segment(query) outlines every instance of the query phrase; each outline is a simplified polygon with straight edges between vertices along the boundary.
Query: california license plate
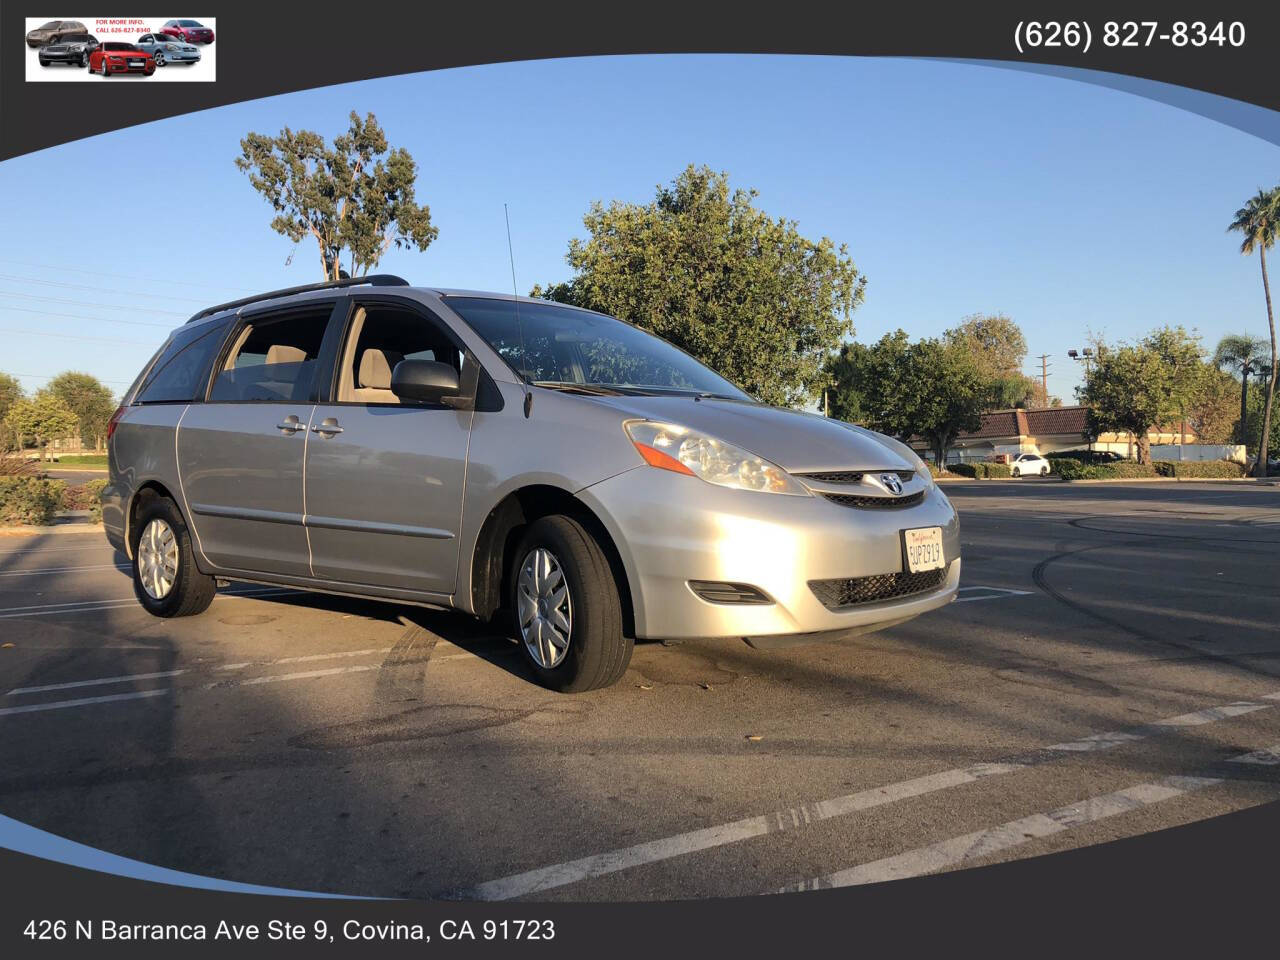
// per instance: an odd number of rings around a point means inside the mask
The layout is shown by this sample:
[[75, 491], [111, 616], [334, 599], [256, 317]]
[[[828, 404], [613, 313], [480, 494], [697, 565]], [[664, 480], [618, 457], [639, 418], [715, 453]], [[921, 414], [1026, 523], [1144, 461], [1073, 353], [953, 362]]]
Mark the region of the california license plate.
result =
[[945, 565], [943, 548], [942, 527], [929, 527], [903, 530], [904, 550], [908, 572], [913, 573], [942, 569]]

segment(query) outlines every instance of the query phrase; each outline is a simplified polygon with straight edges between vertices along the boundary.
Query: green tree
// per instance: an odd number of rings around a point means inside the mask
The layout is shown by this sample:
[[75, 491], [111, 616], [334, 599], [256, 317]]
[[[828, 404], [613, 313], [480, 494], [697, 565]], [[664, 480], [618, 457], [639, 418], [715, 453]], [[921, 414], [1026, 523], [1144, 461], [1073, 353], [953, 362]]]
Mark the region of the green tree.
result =
[[1197, 404], [1208, 369], [1199, 338], [1180, 327], [1163, 327], [1154, 330], [1138, 344], [1100, 349], [1079, 393], [1081, 402], [1088, 406], [1088, 429], [1092, 437], [1107, 431], [1130, 432], [1136, 440], [1138, 462], [1150, 463], [1149, 430], [1154, 426], [1180, 420]]
[[823, 392], [827, 415], [833, 418], [863, 425], [869, 425], [873, 417], [864, 404], [864, 387], [869, 379], [872, 360], [872, 348], [862, 343], [854, 341], [842, 345], [837, 353], [829, 358], [825, 366], [830, 386]]
[[34, 443], [42, 460], [46, 458], [47, 445], [54, 440], [65, 439], [76, 435], [79, 425], [75, 415], [62, 399], [45, 388], [30, 398], [23, 398], [13, 404], [8, 413], [5, 423], [20, 438], [20, 445], [24, 445], [28, 440]]
[[[1280, 186], [1269, 191], [1260, 191], [1237, 211], [1228, 231], [1241, 232], [1244, 236], [1240, 249], [1243, 255], [1251, 255], [1256, 248], [1259, 256], [1270, 335], [1270, 367], [1274, 371], [1280, 368], [1277, 357], [1277, 338], [1266, 264], [1266, 250], [1274, 245], [1280, 220]], [[1275, 385], [1275, 376], [1268, 379], [1260, 438], [1260, 444], [1256, 475], [1264, 478], [1268, 471], [1268, 453]]]
[[925, 375], [916, 386], [916, 432], [929, 441], [938, 465], [945, 465], [948, 451], [961, 432], [976, 430], [981, 426], [981, 414], [992, 407], [992, 381], [984, 373], [969, 352], [938, 340], [922, 340], [915, 347], [916, 360], [915, 367]]
[[863, 298], [865, 283], [845, 249], [825, 237], [815, 242], [800, 235], [795, 221], [771, 218], [754, 206], [756, 190], [730, 190], [727, 174], [690, 166], [645, 205], [594, 202], [584, 218], [589, 237], [570, 241], [566, 260], [576, 273], [567, 283], [533, 287], [532, 295], [591, 308], [623, 319], [669, 340], [764, 402], [781, 406], [816, 401], [827, 382], [823, 364], [843, 339], [853, 333], [851, 313]]
[[105, 439], [108, 422], [116, 407], [115, 397], [112, 391], [91, 374], [75, 371], [66, 371], [53, 378], [46, 388], [61, 399], [76, 416], [82, 441], [86, 443], [93, 442], [95, 450], [101, 450]]
[[880, 431], [903, 438], [920, 436], [927, 440], [938, 463], [943, 464], [959, 433], [980, 427], [982, 412], [990, 407], [992, 384], [969, 350], [941, 339], [927, 339], [912, 343], [905, 332], [899, 329], [869, 346], [849, 345], [827, 366], [834, 383], [830, 393], [832, 413], [840, 419], [855, 420]]
[[1239, 386], [1232, 375], [1214, 366], [1206, 364], [1199, 388], [1187, 408], [1187, 421], [1200, 442], [1210, 444], [1225, 444], [1233, 441], [1243, 443], [1240, 432], [1240, 415], [1237, 409]]
[[[1261, 447], [1261, 429], [1263, 410], [1265, 403], [1265, 389], [1249, 393], [1248, 432], [1243, 440], [1249, 455], [1256, 455]], [[1275, 456], [1274, 451], [1280, 451], [1280, 417], [1272, 419], [1267, 447], [1272, 452], [1271, 456]]]
[[[945, 332], [944, 337], [947, 343], [970, 353], [980, 373], [991, 385], [991, 404], [993, 409], [1028, 406], [1038, 402], [1043, 391], [1035, 381], [1021, 372], [1027, 353], [1027, 344], [1021, 328], [1005, 314], [973, 314], [963, 319], [959, 325]], [[1046, 396], [1042, 404], [1049, 404]]]
[[1143, 345], [1156, 352], [1167, 368], [1167, 404], [1161, 422], [1181, 421], [1200, 397], [1211, 369], [1198, 334], [1186, 331], [1181, 325], [1172, 327], [1165, 326], [1154, 329], [1142, 341]]
[[[18, 379], [6, 373], [0, 373], [0, 424], [5, 421], [14, 403], [23, 398], [25, 394]], [[12, 442], [16, 447], [17, 443], [14, 433], [5, 429], [0, 437], [0, 451], [7, 450]]]
[[1237, 442], [1246, 443], [1249, 435], [1248, 426], [1249, 377], [1260, 372], [1266, 364], [1267, 341], [1245, 334], [1228, 334], [1220, 340], [1214, 352], [1213, 361], [1216, 366], [1230, 371], [1240, 376], [1240, 392]]
[[319, 133], [285, 127], [276, 137], [250, 132], [240, 142], [242, 154], [234, 162], [277, 213], [270, 226], [296, 243], [310, 236], [317, 242], [325, 280], [339, 280], [345, 253], [348, 276], [366, 275], [391, 247], [425, 250], [438, 235], [427, 205], [418, 205], [415, 198], [416, 162], [405, 148], [389, 149], [387, 138], [371, 112], [363, 119], [352, 110], [348, 132], [335, 138], [330, 147]]

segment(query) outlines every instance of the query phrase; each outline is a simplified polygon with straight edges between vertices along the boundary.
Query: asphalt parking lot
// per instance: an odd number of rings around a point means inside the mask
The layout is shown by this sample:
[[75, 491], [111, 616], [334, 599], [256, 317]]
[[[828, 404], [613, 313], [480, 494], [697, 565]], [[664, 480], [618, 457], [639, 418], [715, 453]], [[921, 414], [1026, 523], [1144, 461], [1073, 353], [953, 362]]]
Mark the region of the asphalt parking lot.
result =
[[899, 627], [840, 646], [821, 645], [764, 653], [730, 641], [638, 645], [630, 671], [616, 687], [579, 696], [555, 695], [529, 683], [514, 643], [456, 615], [241, 586], [224, 590], [205, 616], [183, 621], [152, 620], [134, 601], [125, 563], [97, 534], [0, 539], [0, 813], [100, 849], [180, 870], [278, 887], [385, 896], [614, 900], [742, 895], [875, 881], [1029, 856], [1156, 830], [1280, 798], [1280, 488], [1235, 484], [1070, 485], [1030, 482], [955, 484], [946, 489], [961, 512], [965, 563], [960, 602]]

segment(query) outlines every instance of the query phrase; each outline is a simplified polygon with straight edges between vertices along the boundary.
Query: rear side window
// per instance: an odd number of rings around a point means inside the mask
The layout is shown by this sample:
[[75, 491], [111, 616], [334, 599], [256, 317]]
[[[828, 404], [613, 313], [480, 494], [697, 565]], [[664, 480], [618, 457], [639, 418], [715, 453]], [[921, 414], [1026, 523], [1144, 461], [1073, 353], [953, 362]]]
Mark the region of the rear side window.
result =
[[135, 399], [135, 403], [163, 403], [186, 402], [202, 399], [214, 358], [222, 342], [222, 335], [227, 328], [224, 322], [209, 327], [179, 332], [163, 350]]
[[317, 361], [332, 305], [326, 304], [323, 309], [292, 314], [286, 317], [255, 320], [244, 326], [236, 337], [216, 376], [210, 396], [211, 402], [306, 402], [312, 397], [317, 373]]

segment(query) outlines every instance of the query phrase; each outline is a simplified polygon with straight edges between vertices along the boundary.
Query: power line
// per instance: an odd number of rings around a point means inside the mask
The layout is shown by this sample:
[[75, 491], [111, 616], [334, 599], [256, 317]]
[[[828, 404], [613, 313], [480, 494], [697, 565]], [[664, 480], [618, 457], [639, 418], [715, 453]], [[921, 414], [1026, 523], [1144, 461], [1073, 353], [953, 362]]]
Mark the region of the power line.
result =
[[[16, 297], [44, 302], [61, 303], [82, 306], [89, 306], [104, 309], [139, 311], [138, 304], [109, 304], [97, 302], [55, 297], [48, 297], [16, 291], [0, 289], [0, 295]], [[146, 307], [145, 312], [149, 314], [167, 314], [178, 317], [188, 317], [188, 313], [184, 311], [165, 310], [160, 308]]]
[[81, 341], [90, 341], [154, 347], [160, 345], [154, 341], [135, 341], [116, 338], [108, 338], [56, 333], [43, 331], [6, 328], [0, 328], [0, 333], [13, 334], [25, 336], [40, 336]]
[[170, 329], [175, 325], [167, 323], [155, 323], [111, 318], [93, 317], [81, 315], [39, 310], [6, 304], [0, 304], [0, 310], [10, 310], [44, 316], [90, 321], [132, 325], [137, 326], [158, 327], [166, 330]]
[[[104, 276], [119, 279], [133, 280], [166, 284], [172, 283], [172, 279], [128, 275], [115, 272], [95, 271], [82, 268], [33, 263], [5, 258], [0, 258], [0, 263], [6, 263], [20, 266], [97, 276]], [[188, 282], [184, 280], [184, 285], [222, 291], [231, 291], [235, 289], [228, 286], [214, 285], [195, 282]]]
[[149, 293], [145, 291], [106, 289], [93, 285], [79, 284], [4, 274], [0, 274], [0, 279], [75, 289], [133, 297], [143, 297], [174, 300], [183, 300], [202, 304], [206, 304], [206, 299], [179, 296], [168, 294]]
[[[37, 375], [22, 373], [13, 373], [9, 375], [20, 378], [51, 380], [61, 375]], [[106, 378], [94, 377], [102, 382], [106, 383], [123, 384], [127, 385], [132, 383], [132, 381], [116, 380]]]

